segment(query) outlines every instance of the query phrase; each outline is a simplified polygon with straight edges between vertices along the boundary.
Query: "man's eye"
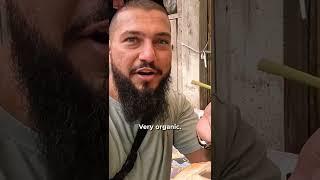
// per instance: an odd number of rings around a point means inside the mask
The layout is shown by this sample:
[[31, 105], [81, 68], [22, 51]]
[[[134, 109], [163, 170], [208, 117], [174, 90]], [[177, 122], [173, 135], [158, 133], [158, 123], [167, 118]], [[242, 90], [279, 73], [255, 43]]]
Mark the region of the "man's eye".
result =
[[125, 39], [125, 42], [134, 43], [135, 43], [139, 40], [135, 37], [129, 37]]
[[168, 45], [170, 42], [166, 40], [159, 40], [158, 43], [162, 45]]

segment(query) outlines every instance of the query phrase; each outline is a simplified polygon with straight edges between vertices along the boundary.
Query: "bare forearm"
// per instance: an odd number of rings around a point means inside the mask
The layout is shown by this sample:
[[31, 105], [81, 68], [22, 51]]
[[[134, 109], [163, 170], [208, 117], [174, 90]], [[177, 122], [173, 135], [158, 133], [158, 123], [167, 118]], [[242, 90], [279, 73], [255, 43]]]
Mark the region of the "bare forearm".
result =
[[191, 163], [205, 162], [210, 161], [211, 161], [211, 151], [207, 149], [201, 149], [199, 150], [198, 150], [192, 153], [188, 154], [185, 155]]

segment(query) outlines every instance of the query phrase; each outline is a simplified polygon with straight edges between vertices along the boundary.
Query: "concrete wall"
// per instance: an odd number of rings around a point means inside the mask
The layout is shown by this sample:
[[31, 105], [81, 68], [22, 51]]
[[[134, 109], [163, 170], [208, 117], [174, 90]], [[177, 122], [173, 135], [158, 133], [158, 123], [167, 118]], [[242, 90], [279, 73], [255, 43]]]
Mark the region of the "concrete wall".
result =
[[221, 98], [228, 102], [238, 105], [241, 110], [242, 118], [255, 127], [269, 148], [280, 150], [284, 150], [284, 101], [283, 103], [284, 90], [283, 79], [275, 76], [266, 74], [257, 70], [257, 63], [263, 58], [267, 58], [279, 63], [283, 63], [283, 0], [216, 0], [216, 52], [217, 92]]

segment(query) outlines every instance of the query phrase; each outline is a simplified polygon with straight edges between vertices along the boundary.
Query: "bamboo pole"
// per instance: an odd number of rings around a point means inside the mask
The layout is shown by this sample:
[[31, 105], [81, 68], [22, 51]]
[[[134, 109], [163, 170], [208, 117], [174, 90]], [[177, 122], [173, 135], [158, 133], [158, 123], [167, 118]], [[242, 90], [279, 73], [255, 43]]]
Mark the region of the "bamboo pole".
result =
[[281, 76], [287, 79], [296, 81], [313, 87], [320, 89], [320, 78], [312, 75], [295, 69], [288, 66], [279, 64], [265, 59], [262, 59], [259, 63], [258, 65], [258, 69], [262, 71], [276, 75]]
[[198, 82], [200, 81], [193, 80], [192, 79], [191, 84], [197, 85], [203, 88], [211, 90], [211, 86], [204, 83]]

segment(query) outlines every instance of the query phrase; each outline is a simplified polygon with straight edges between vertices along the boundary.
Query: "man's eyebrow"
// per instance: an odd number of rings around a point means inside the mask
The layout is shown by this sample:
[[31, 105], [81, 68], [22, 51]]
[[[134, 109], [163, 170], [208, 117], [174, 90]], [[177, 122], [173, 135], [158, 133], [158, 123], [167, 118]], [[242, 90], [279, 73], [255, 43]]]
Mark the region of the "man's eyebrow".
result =
[[155, 34], [158, 36], [168, 36], [166, 37], [171, 38], [171, 34], [167, 32], [162, 32]]
[[130, 35], [141, 35], [139, 36], [145, 35], [141, 32], [137, 31], [126, 31], [122, 33], [121, 36]]
[[[144, 36], [145, 34], [139, 31], [126, 31], [122, 33], [121, 36], [133, 35]], [[167, 32], [160, 32], [155, 35], [157, 36], [168, 36], [166, 37], [171, 38], [171, 34]]]

